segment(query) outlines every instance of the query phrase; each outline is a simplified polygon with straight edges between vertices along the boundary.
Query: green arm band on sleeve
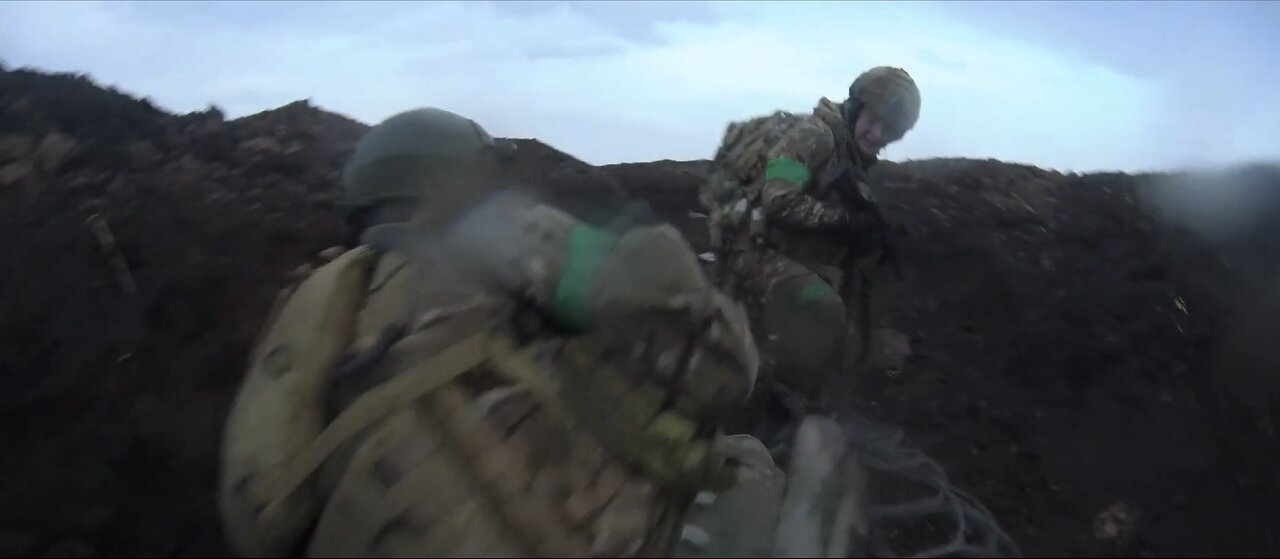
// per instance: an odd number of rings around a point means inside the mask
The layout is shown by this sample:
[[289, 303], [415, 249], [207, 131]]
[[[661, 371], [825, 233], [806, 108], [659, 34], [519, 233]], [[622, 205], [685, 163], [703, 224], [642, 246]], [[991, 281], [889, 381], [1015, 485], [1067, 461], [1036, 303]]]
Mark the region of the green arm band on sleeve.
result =
[[825, 282], [820, 280], [815, 280], [802, 287], [796, 297], [796, 305], [802, 305], [830, 298], [839, 298], [838, 292]]
[[809, 183], [811, 174], [808, 168], [800, 162], [791, 158], [779, 157], [768, 162], [765, 175], [765, 180], [778, 179], [783, 180], [802, 188]]
[[575, 226], [569, 235], [567, 256], [563, 273], [557, 286], [553, 308], [554, 314], [571, 328], [586, 329], [590, 321], [588, 305], [592, 280], [597, 269], [612, 249], [616, 238], [596, 228], [584, 224]]

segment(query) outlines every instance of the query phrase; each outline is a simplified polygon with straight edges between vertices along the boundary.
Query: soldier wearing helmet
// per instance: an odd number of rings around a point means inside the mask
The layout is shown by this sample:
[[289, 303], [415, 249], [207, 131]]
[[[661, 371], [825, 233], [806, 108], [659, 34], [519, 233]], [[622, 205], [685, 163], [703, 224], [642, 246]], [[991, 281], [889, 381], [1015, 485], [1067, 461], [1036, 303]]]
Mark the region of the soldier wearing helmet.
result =
[[[866, 286], [864, 274], [851, 261], [863, 266], [882, 248], [876, 241], [883, 227], [863, 181], [883, 147], [902, 138], [917, 123], [921, 96], [912, 78], [900, 68], [876, 67], [856, 77], [843, 104], [821, 99], [810, 115], [781, 112], [730, 125], [713, 160], [712, 172], [700, 195], [709, 215], [712, 243], [722, 262], [720, 282], [756, 312], [767, 369], [786, 370], [782, 381], [811, 395], [819, 392], [825, 376], [842, 369], [847, 322], [853, 295]], [[866, 331], [861, 338], [863, 347], [855, 355], [865, 354]]]
[[742, 308], [712, 286], [683, 237], [668, 225], [601, 230], [503, 187], [499, 154], [478, 125], [450, 113], [425, 109], [397, 115], [371, 130], [358, 145], [344, 174], [347, 205], [364, 243], [317, 270], [284, 296], [268, 321], [226, 423], [218, 492], [218, 509], [234, 551], [244, 556], [665, 556], [688, 557], [803, 556], [859, 553], [871, 543], [863, 476], [840, 426], [827, 418], [806, 417], [798, 428], [785, 475], [762, 444], [750, 436], [721, 433], [722, 418], [747, 399], [755, 381], [757, 354]]
[[324, 265], [282, 296], [264, 328], [225, 426], [218, 502], [224, 528], [236, 552], [248, 556], [518, 556], [649, 555], [669, 553], [680, 535], [680, 516], [698, 490], [733, 482], [733, 458], [744, 453], [768, 460], [759, 447], [718, 433], [719, 418], [743, 402], [754, 384], [756, 354], [743, 309], [711, 286], [684, 238], [670, 226], [598, 229], [508, 188], [500, 146], [468, 118], [425, 108], [390, 117], [362, 137], [343, 174], [344, 204], [362, 244]]
[[[449, 216], [500, 187], [509, 174], [507, 162], [514, 154], [515, 144], [494, 139], [474, 121], [448, 111], [434, 108], [421, 108], [397, 114], [375, 127], [359, 141], [353, 154], [342, 171], [342, 206], [350, 230], [358, 235], [372, 225], [404, 221], [416, 212], [425, 212], [424, 221], [439, 221], [438, 217]], [[431, 204], [418, 204], [429, 194]]]

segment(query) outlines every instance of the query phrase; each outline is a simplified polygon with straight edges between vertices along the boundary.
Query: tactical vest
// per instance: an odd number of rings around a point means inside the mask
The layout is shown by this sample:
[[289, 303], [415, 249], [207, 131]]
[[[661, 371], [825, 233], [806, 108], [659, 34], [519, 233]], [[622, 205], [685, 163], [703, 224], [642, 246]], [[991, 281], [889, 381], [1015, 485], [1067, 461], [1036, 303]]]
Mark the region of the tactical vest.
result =
[[[823, 97], [809, 115], [781, 112], [730, 125], [714, 160], [711, 174], [700, 190], [700, 200], [708, 215], [710, 243], [713, 251], [742, 250], [761, 242], [792, 259], [814, 269], [842, 267], [851, 247], [859, 259], [872, 254], [879, 248], [868, 238], [868, 244], [850, 247], [847, 238], [792, 229], [771, 228], [760, 206], [764, 172], [770, 150], [802, 119], [818, 119], [831, 131], [835, 145], [831, 156], [824, 160], [811, 162], [813, 178], [805, 193], [816, 199], [853, 209], [847, 196], [859, 196], [869, 204], [875, 204], [864, 182], [870, 168], [877, 163], [877, 158], [858, 153], [839, 105]], [[869, 220], [875, 217], [871, 214], [864, 214]], [[859, 212], [870, 211], [864, 207]]]
[[824, 98], [818, 104], [812, 113], [803, 115], [781, 111], [729, 125], [713, 158], [712, 173], [700, 191], [700, 200], [708, 214], [712, 248], [744, 247], [747, 239], [764, 235], [769, 227], [760, 208], [761, 188], [770, 150], [804, 118], [818, 118], [831, 130], [836, 144], [833, 157], [814, 173], [817, 183], [812, 194], [824, 199], [831, 198], [827, 182], [837, 177], [839, 168], [849, 168], [860, 178], [875, 161], [874, 157], [867, 160], [856, 154], [838, 105]]
[[[506, 310], [458, 299], [420, 317], [407, 332], [393, 326], [407, 317], [405, 260], [361, 247], [337, 258], [279, 300], [228, 422], [218, 505], [234, 548], [244, 556], [676, 556], [680, 557], [839, 556], [867, 535], [859, 472], [850, 470], [840, 429], [807, 420], [800, 428], [786, 478], [760, 443], [746, 436], [718, 437], [714, 448], [700, 447], [678, 414], [661, 412], [667, 393], [638, 387], [626, 373], [591, 355], [612, 346], [590, 343], [516, 346], [497, 324], [505, 322]], [[589, 363], [557, 382], [543, 371], [542, 348], [575, 355]], [[709, 454], [720, 455], [729, 477], [711, 482], [688, 468]], [[363, 385], [355, 390], [331, 389], [336, 380]], [[594, 403], [594, 413], [568, 407]], [[633, 422], [610, 422], [617, 417], [643, 418]], [[616, 442], [631, 442], [636, 453]]]
[[[284, 298], [274, 312], [228, 420], [219, 504], [233, 546], [244, 555], [377, 556], [400, 555], [650, 555], [667, 553], [678, 538], [681, 514], [698, 489], [724, 483], [724, 452], [684, 413], [701, 394], [674, 397], [663, 386], [641, 382], [632, 361], [615, 354], [627, 334], [548, 337], [516, 344], [516, 314], [506, 299], [470, 301], [444, 292], [422, 313], [411, 312], [412, 289], [405, 258], [361, 247], [324, 266]], [[713, 382], [703, 388], [723, 393]]]
[[765, 226], [763, 214], [759, 208], [761, 179], [765, 171], [769, 151], [803, 117], [790, 112], [778, 111], [771, 114], [729, 124], [713, 159], [713, 170], [700, 193], [701, 202], [708, 213], [712, 248], [721, 249], [735, 244], [740, 246], [752, 236], [763, 233]]

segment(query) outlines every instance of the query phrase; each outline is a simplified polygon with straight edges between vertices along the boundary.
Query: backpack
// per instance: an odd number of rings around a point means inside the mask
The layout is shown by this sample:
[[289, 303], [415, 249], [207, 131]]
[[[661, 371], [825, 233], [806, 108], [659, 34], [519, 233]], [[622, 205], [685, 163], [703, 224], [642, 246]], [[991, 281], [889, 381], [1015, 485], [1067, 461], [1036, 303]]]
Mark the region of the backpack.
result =
[[760, 189], [769, 151], [787, 133], [806, 116], [777, 110], [771, 114], [729, 124], [712, 161], [712, 173], [699, 193], [700, 201], [708, 214], [712, 249], [721, 249], [730, 244], [724, 237], [737, 237], [745, 231], [751, 236], [763, 233], [764, 227], [763, 215], [759, 208]]
[[[415, 325], [421, 320], [459, 320], [461, 339], [440, 347], [439, 331], [406, 327], [401, 311], [418, 303], [405, 285], [428, 280], [414, 274], [431, 265], [411, 228], [387, 225], [369, 231], [368, 243], [322, 266], [280, 301], [270, 318], [226, 425], [217, 505], [234, 548], [244, 556], [285, 556], [306, 539], [310, 552], [322, 555], [392, 554], [385, 545], [409, 545], [405, 554], [448, 550], [401, 537], [413, 536], [414, 526], [395, 521], [413, 503], [444, 507], [441, 487], [482, 493], [500, 505], [501, 520], [482, 519], [463, 506], [441, 519], [442, 529], [464, 545], [495, 545], [499, 555], [516, 555], [523, 545], [554, 556], [584, 555], [598, 546], [608, 556], [622, 553], [614, 545], [661, 545], [672, 518], [651, 525], [619, 524], [623, 519], [656, 519], [655, 507], [677, 506], [692, 489], [731, 482], [723, 452], [683, 408], [746, 398], [754, 379], [725, 376], [741, 368], [755, 373], [756, 352], [741, 312], [712, 321], [710, 312], [738, 308], [719, 295], [700, 301], [707, 287], [686, 240], [671, 226], [633, 229], [615, 239], [540, 205], [525, 219], [508, 218], [531, 244], [505, 243], [542, 263], [529, 276], [568, 278], [542, 294], [554, 316], [570, 326], [599, 314], [626, 315], [630, 307], [657, 311], [640, 322], [616, 320], [567, 337], [556, 355], [588, 365], [559, 369], [564, 382], [554, 382], [536, 357], [547, 345], [520, 347], [504, 328], [489, 329], [491, 313], [465, 304], [412, 317]], [[712, 337], [742, 340], [742, 347], [714, 344], [693, 353], [698, 373], [681, 378], [680, 410], [673, 408], [665, 387], [636, 384], [637, 374], [621, 364], [613, 348], [634, 346], [637, 330], [666, 331], [665, 322], [687, 311], [706, 315]], [[397, 354], [387, 365], [394, 374], [359, 392], [348, 405], [326, 406], [333, 382], [355, 374], [368, 377], [382, 356]], [[392, 452], [403, 439], [421, 432], [421, 412], [436, 416], [443, 441], [420, 459]], [[458, 246], [476, 246], [476, 238], [493, 239], [493, 215], [477, 212], [472, 223], [458, 223]], [[499, 411], [528, 405], [540, 415], [524, 427], [539, 431], [516, 438], [501, 423]], [[499, 271], [531, 260], [497, 252], [486, 262]], [[578, 456], [605, 456], [613, 473], [586, 483], [601, 472], [591, 463], [567, 459]], [[537, 457], [529, 445], [533, 438], [563, 451], [555, 461]], [[383, 277], [379, 270], [402, 268], [380, 258], [404, 259], [415, 273]], [[547, 483], [573, 489], [565, 498], [545, 500]], [[578, 529], [573, 514], [590, 515], [593, 533]], [[511, 530], [497, 535], [464, 531], [463, 525], [484, 531], [500, 524]], [[459, 473], [457, 465], [477, 468], [482, 480]], [[377, 342], [366, 344], [360, 333], [382, 332]], [[328, 494], [315, 482], [322, 477], [334, 483]], [[532, 475], [541, 480], [537, 490], [526, 482]], [[410, 351], [428, 351], [409, 360]], [[469, 392], [484, 385], [483, 396]]]

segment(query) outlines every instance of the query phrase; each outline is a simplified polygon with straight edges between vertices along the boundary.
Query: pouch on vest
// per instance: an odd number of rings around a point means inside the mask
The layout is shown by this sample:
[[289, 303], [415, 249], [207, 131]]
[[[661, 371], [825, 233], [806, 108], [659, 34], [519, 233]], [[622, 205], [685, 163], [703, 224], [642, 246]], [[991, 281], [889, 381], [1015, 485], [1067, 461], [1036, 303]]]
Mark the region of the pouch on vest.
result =
[[765, 230], [764, 216], [759, 206], [760, 191], [769, 153], [773, 146], [801, 120], [799, 116], [779, 110], [772, 114], [729, 124], [713, 160], [713, 171], [703, 187], [700, 197], [709, 214], [712, 248], [722, 248], [734, 241], [740, 241], [763, 234]]

